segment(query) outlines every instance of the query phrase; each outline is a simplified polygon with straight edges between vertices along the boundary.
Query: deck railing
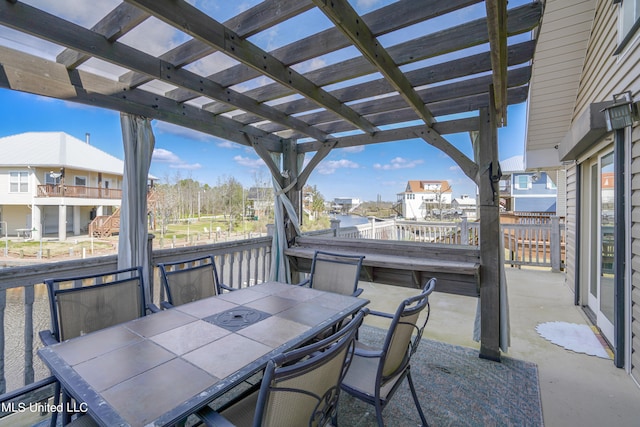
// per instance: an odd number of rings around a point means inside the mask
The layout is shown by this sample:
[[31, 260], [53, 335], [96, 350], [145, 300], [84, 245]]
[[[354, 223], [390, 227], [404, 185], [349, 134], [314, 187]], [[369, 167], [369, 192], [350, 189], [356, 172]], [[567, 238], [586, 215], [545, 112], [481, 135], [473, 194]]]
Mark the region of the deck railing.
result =
[[[50, 328], [50, 320], [48, 296], [43, 282], [45, 278], [54, 277], [79, 276], [108, 271], [117, 269], [117, 255], [16, 267], [0, 268], [0, 393], [20, 387], [48, 375], [47, 369], [35, 354], [41, 346], [40, 340], [34, 338], [38, 331]], [[153, 250], [151, 262], [152, 266], [162, 262], [193, 258], [203, 255], [214, 255], [220, 278], [227, 285], [236, 288], [246, 287], [268, 280], [271, 258], [271, 237], [258, 238], [182, 248]], [[151, 279], [152, 301], [157, 304], [165, 297], [160, 285], [159, 274], [156, 267]]]
[[[557, 271], [564, 269], [565, 255], [565, 227], [563, 219], [558, 217], [549, 217], [544, 221], [537, 220], [529, 222], [525, 220], [518, 224], [502, 223], [501, 228], [505, 252], [505, 264], [518, 267], [523, 265], [549, 267]], [[458, 244], [478, 246], [480, 233], [479, 222], [472, 222], [464, 218], [459, 222], [425, 222], [392, 220], [382, 221], [372, 220], [368, 223], [345, 228], [339, 228], [339, 224], [332, 224], [334, 230], [325, 230], [324, 233], [338, 237], [357, 239], [378, 239], [450, 244]]]
[[62, 197], [81, 198], [104, 199], [114, 199], [118, 200], [122, 198], [122, 190], [120, 189], [67, 185], [52, 184], [46, 184], [37, 186], [37, 197]]

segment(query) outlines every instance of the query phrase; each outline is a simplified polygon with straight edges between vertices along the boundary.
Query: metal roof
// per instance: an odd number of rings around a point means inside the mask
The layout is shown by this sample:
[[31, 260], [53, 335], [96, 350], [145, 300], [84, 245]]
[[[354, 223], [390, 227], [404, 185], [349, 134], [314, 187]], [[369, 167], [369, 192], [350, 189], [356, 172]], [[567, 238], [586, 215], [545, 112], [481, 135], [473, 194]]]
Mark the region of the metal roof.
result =
[[[268, 152], [286, 152], [293, 142], [298, 153], [317, 152], [299, 178], [300, 185], [332, 148], [418, 138], [439, 148], [459, 164], [468, 177], [475, 178], [478, 165], [441, 135], [479, 130], [478, 109], [492, 107], [499, 119], [506, 120], [506, 105], [526, 101], [535, 42], [532, 31], [542, 19], [542, 2], [525, 0], [504, 0], [402, 0], [361, 14], [347, 0], [265, 0], [233, 16], [222, 16], [213, 2], [188, 2], [181, 0], [78, 0], [75, 4], [91, 4], [91, 16], [80, 16], [67, 1], [0, 1], [0, 87], [12, 89], [137, 114], [193, 129], [254, 148], [276, 177], [279, 172]], [[303, 16], [317, 20], [319, 31], [296, 38], [294, 30], [289, 44], [273, 48], [260, 43], [258, 36], [277, 26], [298, 30]]]
[[102, 172], [118, 175], [123, 175], [124, 165], [123, 161], [89, 144], [63, 132], [30, 132], [21, 134], [0, 138], [0, 150], [3, 154], [0, 158], [0, 166], [33, 167], [67, 167], [82, 170]]

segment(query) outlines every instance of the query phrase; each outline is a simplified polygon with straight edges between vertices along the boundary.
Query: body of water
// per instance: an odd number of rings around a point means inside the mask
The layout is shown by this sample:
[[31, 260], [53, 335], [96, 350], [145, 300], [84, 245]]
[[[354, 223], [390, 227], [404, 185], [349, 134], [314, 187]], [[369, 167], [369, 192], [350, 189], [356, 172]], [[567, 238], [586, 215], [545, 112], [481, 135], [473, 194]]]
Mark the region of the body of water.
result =
[[340, 227], [349, 227], [369, 223], [369, 219], [365, 217], [353, 215], [336, 215], [331, 218], [334, 218], [340, 220]]

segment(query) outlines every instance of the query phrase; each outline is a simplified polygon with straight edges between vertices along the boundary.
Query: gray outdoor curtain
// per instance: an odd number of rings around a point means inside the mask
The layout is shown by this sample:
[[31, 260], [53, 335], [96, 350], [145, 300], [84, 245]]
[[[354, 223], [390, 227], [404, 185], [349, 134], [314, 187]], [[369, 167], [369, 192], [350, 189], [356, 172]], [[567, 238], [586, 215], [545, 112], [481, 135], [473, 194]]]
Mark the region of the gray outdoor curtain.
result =
[[[284, 209], [285, 209], [297, 233], [301, 234], [299, 226], [299, 219], [291, 202], [285, 194], [296, 183], [295, 179], [287, 188], [282, 189], [276, 179], [272, 176], [275, 198], [274, 202], [275, 232], [272, 241], [270, 280], [288, 283], [291, 283], [291, 274], [289, 264], [283, 251], [287, 248], [287, 243], [284, 220]], [[297, 156], [297, 163], [298, 173], [302, 168], [304, 157], [304, 153]], [[276, 165], [280, 165], [281, 157], [281, 153], [270, 153]]]
[[139, 266], [143, 266], [143, 276], [147, 301], [150, 301], [148, 260], [147, 245], [148, 232], [147, 221], [147, 181], [155, 140], [150, 123], [150, 119], [126, 113], [120, 113], [123, 138], [124, 154], [124, 171], [122, 201], [120, 215], [120, 225], [118, 251], [118, 269]]

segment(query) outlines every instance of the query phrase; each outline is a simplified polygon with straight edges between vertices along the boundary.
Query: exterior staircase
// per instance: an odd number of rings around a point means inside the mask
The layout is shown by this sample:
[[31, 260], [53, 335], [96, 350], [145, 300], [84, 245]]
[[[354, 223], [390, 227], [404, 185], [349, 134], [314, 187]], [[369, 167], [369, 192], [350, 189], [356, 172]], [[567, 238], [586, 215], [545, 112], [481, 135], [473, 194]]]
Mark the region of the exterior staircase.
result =
[[[118, 208], [110, 215], [97, 216], [89, 225], [89, 235], [98, 238], [107, 238], [115, 234], [118, 234], [120, 226], [120, 208]], [[152, 186], [148, 188], [147, 197], [147, 208], [149, 212], [154, 212], [159, 202], [160, 194]]]
[[93, 221], [89, 225], [89, 235], [98, 238], [107, 238], [119, 232], [120, 222], [120, 208], [117, 208], [113, 214], [109, 215], [96, 216]]

